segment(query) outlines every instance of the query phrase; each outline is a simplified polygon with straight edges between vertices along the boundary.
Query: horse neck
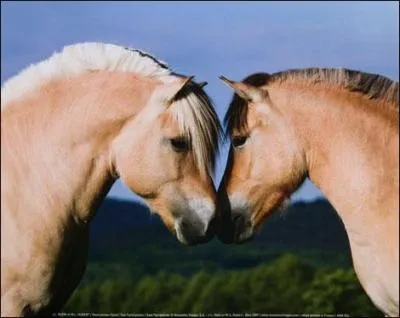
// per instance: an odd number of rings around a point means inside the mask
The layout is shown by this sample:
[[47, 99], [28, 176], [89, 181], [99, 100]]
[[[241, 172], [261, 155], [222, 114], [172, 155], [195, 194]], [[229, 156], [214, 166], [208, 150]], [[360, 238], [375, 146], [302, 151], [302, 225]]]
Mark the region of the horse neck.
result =
[[[9, 188], [16, 186], [23, 184], [20, 195], [20, 200], [25, 200], [24, 205], [45, 213], [62, 213], [65, 218], [72, 213], [74, 217], [83, 222], [90, 220], [96, 207], [100, 204], [115, 180], [110, 153], [110, 144], [125, 124], [140, 109], [139, 105], [144, 105], [144, 94], [134, 94], [149, 89], [131, 74], [93, 73], [79, 76], [73, 79], [61, 79], [50, 82], [28, 97], [14, 102], [13, 105], [7, 105], [2, 112], [2, 144], [7, 150], [7, 154], [2, 155], [2, 167], [9, 171], [7, 181]], [[24, 171], [23, 176], [19, 171]]]
[[[379, 224], [376, 219], [398, 207], [398, 158], [398, 112], [389, 105], [379, 105], [361, 95], [351, 94], [340, 89], [312, 89], [308, 87], [293, 87], [277, 88], [271, 99], [280, 99], [281, 103], [277, 103], [285, 117], [289, 119], [297, 134], [304, 150], [306, 159], [309, 178], [324, 194], [333, 205], [343, 220], [347, 228], [358, 228], [363, 225]], [[390, 218], [396, 217], [395, 213], [391, 213]]]

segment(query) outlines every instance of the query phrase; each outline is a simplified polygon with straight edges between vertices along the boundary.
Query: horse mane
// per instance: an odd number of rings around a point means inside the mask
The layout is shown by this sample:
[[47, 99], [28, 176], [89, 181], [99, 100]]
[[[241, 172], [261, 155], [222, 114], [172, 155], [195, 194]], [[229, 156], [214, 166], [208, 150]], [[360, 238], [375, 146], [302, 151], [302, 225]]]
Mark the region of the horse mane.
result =
[[358, 92], [366, 96], [371, 99], [388, 103], [393, 104], [398, 108], [399, 104], [399, 83], [384, 76], [343, 68], [308, 68], [304, 69], [293, 69], [272, 74], [272, 81], [278, 81], [282, 83], [291, 80], [302, 80], [314, 85], [320, 83], [326, 85], [338, 86], [352, 92]]
[[[245, 78], [243, 82], [256, 87], [267, 86], [273, 84], [277, 84], [281, 85], [291, 81], [295, 81], [305, 83], [311, 85], [322, 85], [342, 88], [350, 92], [358, 92], [371, 99], [388, 104], [390, 108], [392, 105], [399, 111], [399, 83], [381, 75], [374, 74], [343, 68], [306, 68], [304, 69], [291, 69], [271, 74], [265, 73], [255, 73]], [[224, 119], [228, 134], [231, 134], [235, 127], [240, 130], [246, 128], [247, 108], [247, 103], [236, 94], [234, 95]]]
[[146, 76], [155, 77], [162, 77], [171, 75], [172, 71], [168, 68], [167, 64], [154, 58], [153, 56], [143, 51], [124, 47], [112, 44], [88, 42], [65, 46], [60, 52], [56, 52], [47, 59], [35, 64], [31, 65], [4, 83], [1, 90], [1, 108], [3, 108], [12, 101], [16, 100], [25, 94], [36, 89], [50, 80], [61, 77], [75, 76], [81, 74], [94, 71], [104, 71], [135, 72]]
[[[47, 59], [28, 67], [4, 83], [1, 90], [1, 111], [12, 102], [33, 91], [50, 80], [62, 77], [71, 77], [90, 72], [98, 71], [133, 72], [149, 77], [157, 78], [164, 82], [170, 82], [176, 80], [180, 75], [172, 71], [166, 63], [143, 51], [112, 44], [87, 42], [70, 45], [63, 48], [61, 52], [57, 52]], [[172, 114], [177, 120], [184, 136], [192, 142], [192, 149], [197, 166], [202, 173], [214, 171], [215, 163], [215, 155], [218, 151], [219, 137], [223, 131], [211, 100], [199, 85], [191, 82], [179, 95], [170, 107]]]

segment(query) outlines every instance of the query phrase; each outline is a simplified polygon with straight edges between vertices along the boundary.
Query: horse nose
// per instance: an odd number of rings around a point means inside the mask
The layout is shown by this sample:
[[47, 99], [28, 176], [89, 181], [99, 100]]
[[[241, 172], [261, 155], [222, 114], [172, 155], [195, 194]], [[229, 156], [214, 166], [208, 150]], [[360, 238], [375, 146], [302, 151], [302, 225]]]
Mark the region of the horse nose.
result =
[[243, 243], [251, 239], [252, 238], [254, 233], [252, 223], [248, 215], [247, 214], [239, 213], [234, 213], [232, 216], [232, 222], [234, 230], [233, 239], [235, 243]]
[[179, 230], [184, 239], [188, 245], [194, 245], [207, 242], [211, 240], [214, 236], [216, 231], [216, 227], [217, 227], [215, 219], [212, 219], [209, 224], [206, 231], [200, 226], [195, 222], [191, 220], [187, 220], [183, 219], [180, 223]]
[[250, 232], [252, 232], [251, 221], [242, 213], [233, 213], [228, 217], [223, 218], [219, 217], [217, 224], [217, 230], [216, 234], [219, 239], [223, 243], [227, 244], [236, 243], [242, 243], [246, 241], [251, 238]]
[[236, 214], [232, 216], [232, 220], [235, 234], [241, 233], [244, 232], [245, 228], [245, 219], [243, 215], [241, 214]]

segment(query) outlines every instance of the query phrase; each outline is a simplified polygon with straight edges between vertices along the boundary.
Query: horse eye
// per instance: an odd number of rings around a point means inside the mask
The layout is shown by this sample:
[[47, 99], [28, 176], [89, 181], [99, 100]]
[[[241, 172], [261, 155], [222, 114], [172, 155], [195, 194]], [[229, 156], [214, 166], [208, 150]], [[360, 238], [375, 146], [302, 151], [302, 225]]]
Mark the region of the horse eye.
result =
[[171, 144], [175, 151], [179, 152], [186, 151], [189, 149], [189, 143], [186, 139], [182, 138], [174, 138], [170, 139]]
[[234, 147], [235, 148], [239, 148], [245, 145], [246, 142], [248, 138], [247, 136], [236, 136], [238, 137], [233, 137], [232, 139], [232, 143]]

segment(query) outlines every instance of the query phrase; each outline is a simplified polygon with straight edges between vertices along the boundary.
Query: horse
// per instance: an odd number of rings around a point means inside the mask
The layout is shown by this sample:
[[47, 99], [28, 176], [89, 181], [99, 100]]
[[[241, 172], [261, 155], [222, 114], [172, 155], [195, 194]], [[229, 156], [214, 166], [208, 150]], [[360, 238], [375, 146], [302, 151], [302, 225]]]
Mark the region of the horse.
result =
[[166, 226], [182, 244], [191, 245], [207, 242], [214, 235], [217, 193], [212, 178], [222, 128], [211, 100], [203, 89], [204, 84], [197, 83], [190, 77], [175, 73], [166, 63], [143, 51], [108, 43], [86, 42], [66, 46], [48, 58], [25, 69], [3, 84], [1, 96], [1, 316], [48, 315], [61, 309], [83, 276], [87, 260], [89, 226], [99, 206], [114, 182], [119, 178], [134, 192], [144, 199], [153, 213], [158, 214]]
[[252, 238], [267, 217], [282, 206], [307, 178], [318, 187], [334, 207], [343, 223], [349, 240], [353, 265], [360, 283], [376, 307], [389, 316], [399, 316], [399, 83], [383, 76], [344, 68], [306, 68], [286, 70], [272, 74], [260, 72], [251, 74], [241, 81], [233, 81], [221, 75], [221, 80], [235, 91], [224, 120], [226, 134], [231, 143], [226, 168], [218, 192], [223, 218], [218, 236], [224, 243], [243, 243]]

